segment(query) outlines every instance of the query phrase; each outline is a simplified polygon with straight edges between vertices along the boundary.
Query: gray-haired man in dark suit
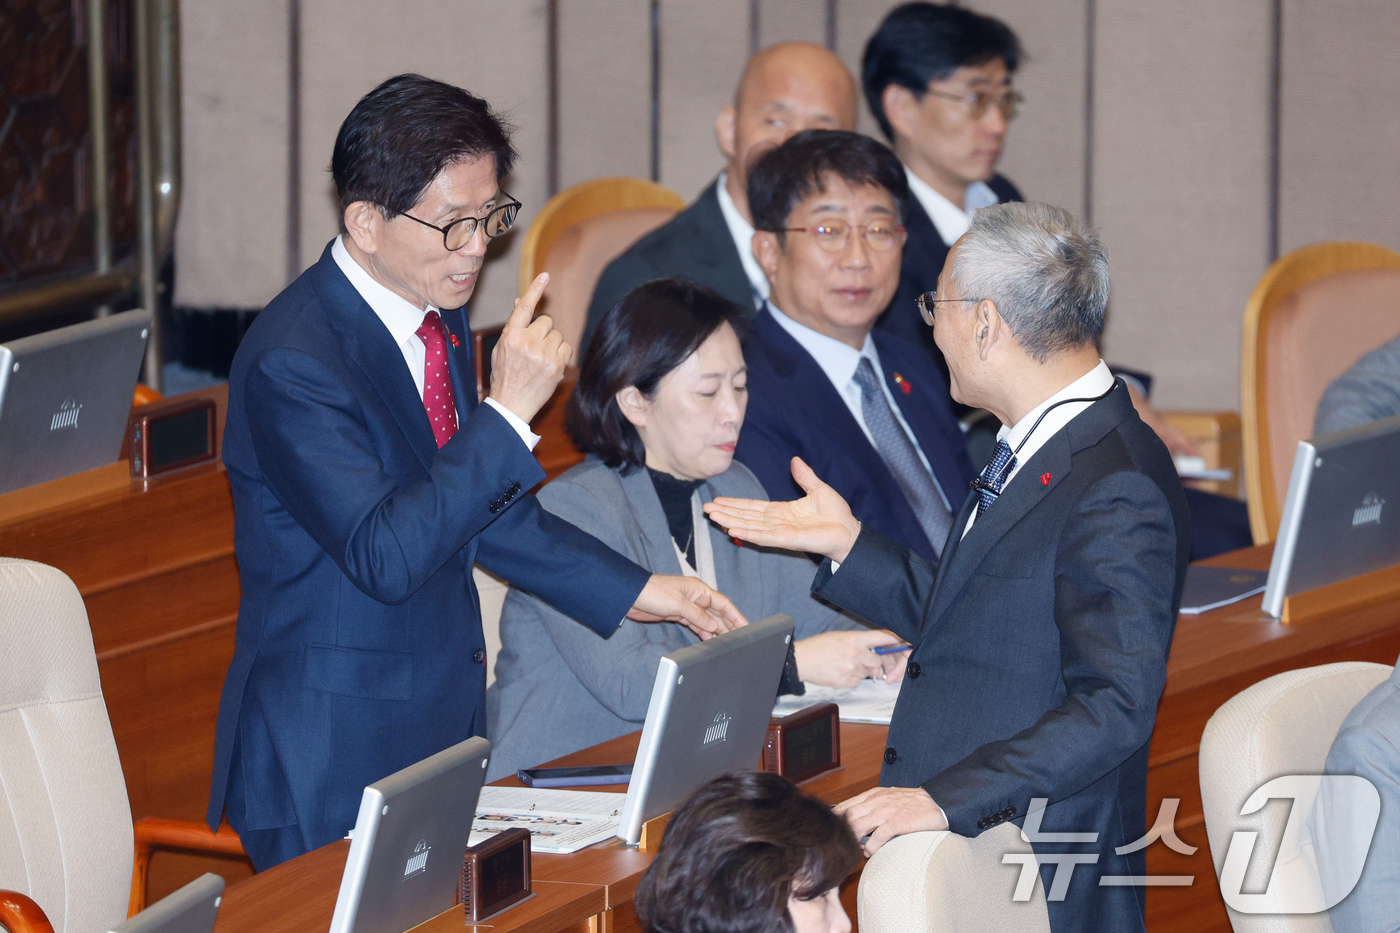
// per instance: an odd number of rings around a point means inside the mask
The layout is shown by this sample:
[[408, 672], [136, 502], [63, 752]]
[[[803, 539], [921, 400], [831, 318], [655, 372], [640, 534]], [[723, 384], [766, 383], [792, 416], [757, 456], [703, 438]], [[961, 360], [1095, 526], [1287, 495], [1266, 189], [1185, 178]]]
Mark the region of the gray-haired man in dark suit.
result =
[[[1145, 890], [1130, 879], [1146, 875], [1144, 848], [1119, 855], [1146, 834], [1146, 762], [1191, 543], [1185, 499], [1166, 447], [1142, 421], [1095, 349], [1108, 293], [1108, 266], [1099, 238], [1066, 211], [1044, 205], [1011, 203], [981, 209], [948, 258], [935, 295], [923, 296], [936, 340], [949, 363], [953, 398], [992, 411], [1004, 425], [996, 453], [955, 517], [938, 567], [854, 520], [844, 502], [797, 459], [793, 473], [809, 495], [791, 504], [718, 500], [707, 508], [712, 518], [746, 541], [823, 554], [813, 592], [860, 617], [877, 619], [915, 644], [883, 757], [882, 786], [839, 805], [871, 854], [896, 834], [945, 828], [970, 837], [1004, 821], [1024, 822], [1039, 860], [1053, 931], [1144, 930]], [[1092, 842], [1046, 842], [1043, 833], [1087, 834]]]

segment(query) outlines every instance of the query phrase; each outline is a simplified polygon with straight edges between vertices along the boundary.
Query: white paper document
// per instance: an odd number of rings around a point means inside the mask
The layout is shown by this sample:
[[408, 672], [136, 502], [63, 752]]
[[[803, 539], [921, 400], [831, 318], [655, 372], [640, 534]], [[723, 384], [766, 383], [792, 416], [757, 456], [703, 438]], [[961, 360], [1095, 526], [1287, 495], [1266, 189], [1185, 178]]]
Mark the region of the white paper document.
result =
[[900, 684], [889, 684], [882, 681], [865, 680], [853, 688], [831, 688], [807, 684], [804, 696], [782, 696], [775, 706], [772, 715], [776, 717], [786, 716], [819, 703], [834, 702], [840, 708], [840, 721], [889, 725], [899, 693]]
[[482, 788], [469, 842], [474, 846], [505, 830], [520, 827], [531, 831], [531, 851], [537, 853], [567, 854], [616, 836], [621, 812], [626, 795], [622, 793], [592, 792], [551, 789], [487, 786]]

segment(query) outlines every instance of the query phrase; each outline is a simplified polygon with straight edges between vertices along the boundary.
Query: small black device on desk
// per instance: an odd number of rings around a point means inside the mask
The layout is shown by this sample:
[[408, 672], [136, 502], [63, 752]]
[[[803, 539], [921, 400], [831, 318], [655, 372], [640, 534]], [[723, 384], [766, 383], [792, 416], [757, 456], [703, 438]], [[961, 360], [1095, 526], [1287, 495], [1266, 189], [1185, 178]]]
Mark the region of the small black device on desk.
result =
[[770, 721], [762, 758], [762, 770], [779, 774], [796, 783], [800, 783], [841, 767], [839, 728], [839, 707], [833, 703], [821, 703]]
[[523, 769], [517, 772], [517, 778], [528, 787], [542, 788], [611, 785], [625, 785], [629, 783], [632, 771], [632, 764], [565, 767]]
[[132, 478], [142, 479], [213, 459], [215, 455], [215, 404], [212, 399], [201, 398], [171, 403], [133, 416], [130, 423], [130, 463]]
[[523, 828], [512, 828], [501, 832], [493, 838], [465, 850], [458, 901], [463, 904], [466, 923], [471, 924], [480, 922], [517, 904], [531, 896], [531, 867], [530, 832]]

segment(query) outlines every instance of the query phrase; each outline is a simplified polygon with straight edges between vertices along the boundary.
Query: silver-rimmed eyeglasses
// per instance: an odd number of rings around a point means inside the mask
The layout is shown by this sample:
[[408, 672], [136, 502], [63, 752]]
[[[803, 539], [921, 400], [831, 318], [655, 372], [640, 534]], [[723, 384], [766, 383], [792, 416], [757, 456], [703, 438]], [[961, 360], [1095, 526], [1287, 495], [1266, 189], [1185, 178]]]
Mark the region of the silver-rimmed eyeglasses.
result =
[[955, 302], [979, 302], [984, 299], [964, 298], [935, 298], [936, 292], [926, 292], [916, 297], [916, 304], [923, 320], [930, 328], [935, 325], [935, 307], [938, 303]]
[[851, 224], [844, 220], [834, 219], [809, 227], [797, 227], [781, 228], [785, 232], [803, 232], [811, 234], [818, 245], [826, 251], [839, 252], [847, 248], [853, 230], [859, 231], [868, 246], [876, 251], [885, 251], [902, 244], [901, 238], [906, 228], [891, 221], [877, 221], [867, 224]]
[[945, 99], [966, 103], [969, 108], [969, 115], [974, 122], [982, 119], [991, 107], [995, 106], [1007, 122], [1013, 121], [1021, 112], [1025, 99], [1019, 91], [1009, 90], [998, 93], [983, 91], [972, 91], [960, 94], [929, 88], [926, 92]]
[[460, 218], [442, 228], [406, 213], [403, 216], [443, 234], [444, 247], [449, 251], [459, 250], [468, 244], [477, 230], [478, 225], [481, 225], [487, 239], [499, 237], [510, 229], [522, 204], [502, 190], [501, 194], [507, 201], [494, 208], [483, 218], [471, 216]]

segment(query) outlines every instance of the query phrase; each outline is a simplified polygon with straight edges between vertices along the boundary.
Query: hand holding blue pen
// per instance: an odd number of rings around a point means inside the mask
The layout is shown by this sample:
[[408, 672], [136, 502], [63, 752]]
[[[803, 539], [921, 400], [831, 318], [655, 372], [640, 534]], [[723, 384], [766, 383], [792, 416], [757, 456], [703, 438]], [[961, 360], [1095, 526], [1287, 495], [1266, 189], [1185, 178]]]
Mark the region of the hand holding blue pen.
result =
[[878, 646], [871, 649], [878, 655], [885, 655], [894, 654], [905, 651], [911, 650], [912, 645], [906, 644]]

